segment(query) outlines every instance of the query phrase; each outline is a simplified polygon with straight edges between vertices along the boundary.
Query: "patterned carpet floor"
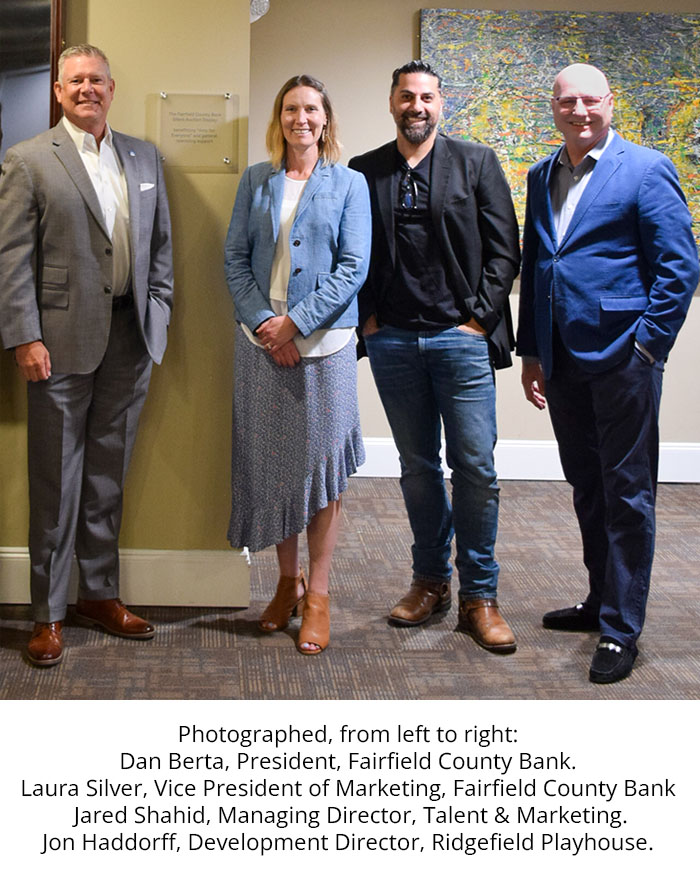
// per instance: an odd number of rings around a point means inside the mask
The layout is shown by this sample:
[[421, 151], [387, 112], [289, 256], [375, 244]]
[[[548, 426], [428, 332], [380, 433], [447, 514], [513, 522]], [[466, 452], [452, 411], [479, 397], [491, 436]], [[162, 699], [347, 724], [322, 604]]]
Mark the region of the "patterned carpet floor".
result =
[[501, 570], [498, 601], [516, 633], [519, 648], [513, 656], [497, 656], [480, 649], [471, 639], [456, 631], [456, 599], [450, 613], [415, 629], [389, 627], [385, 615], [410, 582], [410, 535], [397, 480], [354, 478], [345, 497], [343, 529], [334, 562], [332, 584], [332, 637], [329, 649], [317, 658], [299, 655], [294, 644], [299, 621], [294, 619], [287, 631], [270, 636], [258, 633], [256, 619], [276, 586], [274, 548], [252, 556], [251, 606], [245, 609], [143, 608], [143, 613], [159, 627], [154, 641], [144, 643], [121, 640], [76, 625], [69, 614], [65, 628], [66, 650], [61, 666], [36, 670], [22, 656], [31, 624], [29, 606], [0, 606], [0, 697], [7, 699], [692, 699], [700, 698], [700, 601], [697, 594], [700, 563], [700, 485], [660, 485], [656, 556], [645, 629], [633, 675], [616, 685], [596, 686], [587, 682], [588, 667], [598, 636], [547, 631], [541, 627], [541, 616], [547, 610], [572, 604], [586, 595], [579, 539], [567, 484], [555, 482], [502, 482], [498, 554]]

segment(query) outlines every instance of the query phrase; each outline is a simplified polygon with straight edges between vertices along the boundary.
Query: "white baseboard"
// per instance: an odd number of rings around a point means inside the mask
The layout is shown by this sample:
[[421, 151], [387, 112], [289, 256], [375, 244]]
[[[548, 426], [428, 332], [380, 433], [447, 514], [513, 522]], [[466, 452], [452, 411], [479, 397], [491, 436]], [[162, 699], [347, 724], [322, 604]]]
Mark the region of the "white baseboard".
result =
[[700, 443], [680, 442], [661, 442], [660, 447], [659, 474], [659, 481], [665, 483], [700, 483]]
[[[496, 444], [496, 466], [500, 480], [563, 480], [556, 442], [552, 440], [530, 441], [502, 440]], [[659, 482], [700, 483], [700, 443], [665, 442], [660, 445]], [[358, 471], [356, 477], [400, 477], [400, 470], [397, 450], [391, 438], [364, 438], [367, 461]], [[443, 465], [448, 478], [449, 470]]]
[[[247, 551], [177, 551], [125, 549], [120, 551], [120, 596], [127, 604], [150, 605], [244, 607], [250, 603], [250, 569]], [[27, 548], [3, 547], [0, 551], [0, 603], [29, 603], [29, 560]], [[74, 603], [77, 590], [77, 570], [74, 563], [69, 601]]]
[[[246, 607], [250, 599], [250, 571], [248, 554], [244, 551], [169, 551], [125, 549], [120, 551], [121, 573], [120, 595], [125, 602], [137, 605], [157, 605], [231, 607]], [[505, 440], [498, 442], [496, 450], [496, 466], [500, 480], [563, 480], [555, 441], [523, 441]], [[700, 443], [667, 442], [661, 444], [659, 481], [667, 483], [700, 483]], [[0, 603], [27, 603], [29, 599], [29, 556], [25, 547], [0, 547]], [[399, 477], [400, 473], [397, 450], [391, 438], [364, 438], [367, 460], [357, 473], [357, 477]], [[77, 585], [77, 570], [73, 569], [70, 602], [74, 601]]]

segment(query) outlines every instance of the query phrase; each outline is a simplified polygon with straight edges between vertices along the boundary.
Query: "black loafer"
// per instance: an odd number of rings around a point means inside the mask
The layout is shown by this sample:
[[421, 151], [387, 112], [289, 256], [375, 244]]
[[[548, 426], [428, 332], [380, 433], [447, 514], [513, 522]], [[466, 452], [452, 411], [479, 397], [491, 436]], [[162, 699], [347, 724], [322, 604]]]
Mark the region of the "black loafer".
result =
[[545, 628], [558, 630], [573, 631], [596, 631], [600, 630], [598, 615], [591, 612], [582, 602], [575, 606], [551, 611], [545, 614], [542, 619], [542, 623]]
[[594, 683], [601, 684], [616, 682], [628, 676], [632, 670], [637, 653], [637, 649], [623, 646], [610, 639], [601, 639], [593, 656], [589, 673], [589, 680]]

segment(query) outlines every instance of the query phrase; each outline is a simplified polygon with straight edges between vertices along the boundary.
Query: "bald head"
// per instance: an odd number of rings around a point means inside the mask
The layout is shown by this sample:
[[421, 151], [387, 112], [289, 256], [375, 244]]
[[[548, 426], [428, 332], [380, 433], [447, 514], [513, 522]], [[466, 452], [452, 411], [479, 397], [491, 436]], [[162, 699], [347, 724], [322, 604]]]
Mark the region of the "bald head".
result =
[[554, 81], [551, 104], [555, 125], [563, 135], [570, 160], [576, 166], [592, 148], [604, 141], [608, 134], [613, 114], [613, 99], [606, 77], [599, 69], [587, 64], [572, 64], [559, 72]]
[[580, 94], [600, 95], [607, 94], [610, 90], [607, 79], [604, 73], [594, 66], [580, 63], [576, 63], [568, 66], [559, 72], [555, 78], [553, 88], [553, 94], [556, 98], [566, 89], [575, 90]]

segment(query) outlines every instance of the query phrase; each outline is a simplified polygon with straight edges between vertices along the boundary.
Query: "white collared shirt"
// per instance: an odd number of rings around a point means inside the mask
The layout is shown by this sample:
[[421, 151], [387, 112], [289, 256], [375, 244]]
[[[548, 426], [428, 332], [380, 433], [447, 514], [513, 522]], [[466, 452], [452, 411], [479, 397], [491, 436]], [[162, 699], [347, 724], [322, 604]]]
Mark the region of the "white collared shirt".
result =
[[610, 129], [605, 139], [591, 149], [577, 166], [573, 168], [565, 145], [561, 150], [551, 180], [551, 200], [557, 244], [561, 243], [565, 235], [576, 208], [589, 182], [597, 162], [613, 138], [615, 133]]
[[113, 254], [113, 265], [112, 284], [114, 297], [125, 294], [129, 290], [131, 274], [131, 263], [129, 233], [129, 207], [126, 178], [113, 144], [112, 130], [107, 126], [103, 140], [98, 148], [95, 137], [91, 134], [79, 128], [63, 116], [63, 124], [74, 143], [92, 183], [102, 211], [104, 221], [111, 238]]

